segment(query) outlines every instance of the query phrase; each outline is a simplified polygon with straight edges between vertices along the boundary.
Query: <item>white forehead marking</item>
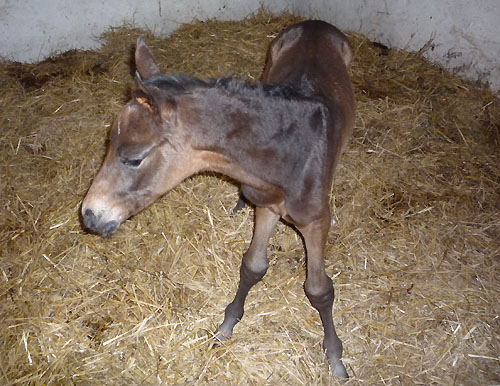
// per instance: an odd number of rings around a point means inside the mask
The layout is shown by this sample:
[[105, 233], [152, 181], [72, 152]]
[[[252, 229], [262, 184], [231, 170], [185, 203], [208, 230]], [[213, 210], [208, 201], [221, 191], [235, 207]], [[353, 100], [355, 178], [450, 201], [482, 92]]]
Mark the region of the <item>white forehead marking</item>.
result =
[[121, 122], [119, 119], [118, 124], [117, 132], [119, 136], [120, 134], [121, 129], [120, 126]]

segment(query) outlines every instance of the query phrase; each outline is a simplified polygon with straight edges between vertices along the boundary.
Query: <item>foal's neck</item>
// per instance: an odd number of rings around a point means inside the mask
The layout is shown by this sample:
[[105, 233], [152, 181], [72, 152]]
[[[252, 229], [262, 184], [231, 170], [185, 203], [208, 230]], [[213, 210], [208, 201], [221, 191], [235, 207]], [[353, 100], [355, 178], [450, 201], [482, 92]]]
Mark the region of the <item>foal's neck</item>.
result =
[[288, 98], [265, 90], [261, 87], [252, 86], [247, 89], [243, 85], [239, 88], [204, 88], [185, 95], [178, 105], [180, 109], [180, 116], [186, 130], [189, 134], [192, 147], [199, 149], [216, 151], [227, 156], [276, 148], [300, 141], [302, 146], [307, 148], [316, 138], [319, 132], [310, 132], [311, 121], [317, 118], [325, 120], [326, 111], [324, 104], [316, 100], [305, 97], [298, 97]]
[[[276, 184], [282, 179], [292, 175], [294, 171], [306, 164], [312, 154], [324, 153], [326, 148], [326, 126], [327, 114], [324, 104], [309, 98], [289, 98], [271, 95], [261, 89], [240, 90], [211, 88], [205, 88], [185, 95], [178, 103], [180, 119], [185, 131], [188, 134], [191, 148], [212, 154], [205, 168], [226, 174], [242, 182], [250, 176]], [[273, 176], [271, 170], [280, 170], [279, 175]]]

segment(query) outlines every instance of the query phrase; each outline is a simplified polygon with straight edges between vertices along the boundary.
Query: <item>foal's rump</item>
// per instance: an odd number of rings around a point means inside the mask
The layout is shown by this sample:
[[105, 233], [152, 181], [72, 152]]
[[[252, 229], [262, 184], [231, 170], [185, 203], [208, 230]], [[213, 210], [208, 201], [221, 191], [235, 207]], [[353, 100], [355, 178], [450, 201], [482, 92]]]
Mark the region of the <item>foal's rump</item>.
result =
[[354, 122], [354, 95], [348, 71], [349, 66], [353, 58], [353, 51], [345, 35], [335, 27], [325, 22], [317, 20], [310, 20], [291, 26], [282, 31], [273, 41], [270, 46], [261, 82], [276, 84], [285, 84], [297, 88], [304, 94], [322, 97], [329, 108], [334, 110], [339, 109], [341, 113], [343, 132], [342, 139], [342, 149], [345, 149], [347, 142], [351, 135]]

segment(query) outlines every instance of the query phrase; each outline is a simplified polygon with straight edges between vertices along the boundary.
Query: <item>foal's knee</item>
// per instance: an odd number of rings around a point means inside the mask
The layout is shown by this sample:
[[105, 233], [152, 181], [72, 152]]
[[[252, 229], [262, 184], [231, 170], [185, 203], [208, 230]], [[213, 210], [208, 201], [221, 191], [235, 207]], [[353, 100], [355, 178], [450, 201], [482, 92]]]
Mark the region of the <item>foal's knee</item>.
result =
[[322, 284], [315, 283], [312, 285], [306, 280], [304, 287], [305, 292], [307, 296], [311, 303], [315, 308], [320, 309], [326, 306], [330, 306], [333, 302], [334, 298], [334, 293], [333, 282], [329, 277], [325, 275], [325, 278], [322, 282]]
[[259, 264], [250, 264], [243, 259], [240, 270], [240, 281], [250, 284], [248, 285], [253, 285], [260, 281], [265, 275], [269, 266], [267, 262]]
[[261, 250], [252, 246], [244, 253], [242, 261], [240, 273], [245, 272], [245, 275], [258, 281], [265, 275], [269, 266], [266, 250], [265, 249]]

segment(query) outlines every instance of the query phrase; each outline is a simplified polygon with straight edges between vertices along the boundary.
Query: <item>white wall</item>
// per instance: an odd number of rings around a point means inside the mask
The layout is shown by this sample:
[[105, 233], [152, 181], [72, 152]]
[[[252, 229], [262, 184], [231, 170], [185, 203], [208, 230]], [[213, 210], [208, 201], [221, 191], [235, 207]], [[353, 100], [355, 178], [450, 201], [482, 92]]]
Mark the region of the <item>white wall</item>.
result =
[[95, 48], [99, 47], [98, 36], [110, 26], [119, 26], [126, 23], [148, 28], [159, 34], [164, 34], [173, 30], [181, 23], [191, 22], [195, 18], [203, 20], [209, 18], [238, 20], [257, 10], [262, 4], [274, 13], [289, 9], [305, 16], [312, 16], [329, 21], [343, 29], [360, 32], [372, 39], [392, 47], [419, 50], [432, 38], [432, 46], [424, 53], [427, 57], [471, 79], [490, 83], [492, 89], [500, 91], [500, 0], [309, 0], [86, 0], [0, 0], [0, 57], [21, 61], [38, 61], [55, 52], [65, 51], [74, 48]]
[[[84, 49], [96, 48], [100, 46], [98, 38], [109, 26], [120, 26], [125, 23], [148, 28], [157, 34], [165, 34], [172, 31], [182, 23], [189, 23], [195, 19], [204, 20], [210, 18], [225, 20], [240, 20], [260, 8], [261, 0], [21, 0], [0, 0], [0, 57], [25, 62], [32, 62], [41, 60], [53, 53], [66, 51], [73, 48]], [[289, 8], [295, 0], [273, 0], [265, 7], [273, 12], [280, 13]]]
[[489, 83], [492, 89], [500, 91], [500, 0], [352, 0], [346, 1], [312, 0], [308, 2], [297, 1], [297, 10], [304, 15], [316, 14], [327, 20], [331, 21], [341, 29], [359, 32], [372, 39], [391, 47], [396, 47], [418, 52], [432, 38], [431, 46], [425, 51], [424, 56], [443, 65], [451, 70], [471, 79]]

